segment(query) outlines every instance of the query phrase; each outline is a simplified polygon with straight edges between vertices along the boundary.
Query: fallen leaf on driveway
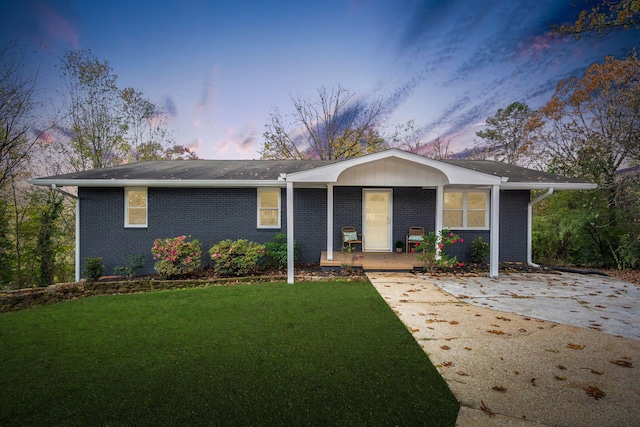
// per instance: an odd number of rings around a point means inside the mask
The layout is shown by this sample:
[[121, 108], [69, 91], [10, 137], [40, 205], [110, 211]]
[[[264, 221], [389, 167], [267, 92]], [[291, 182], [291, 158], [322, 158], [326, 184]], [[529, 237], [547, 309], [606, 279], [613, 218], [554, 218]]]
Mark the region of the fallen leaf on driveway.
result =
[[495, 317], [499, 320], [507, 321], [511, 321], [511, 319], [509, 318], [504, 317], [500, 316], [497, 316], [499, 317]]
[[486, 406], [484, 402], [481, 399], [481, 404], [480, 409], [484, 412], [488, 414], [490, 416], [494, 416], [495, 414], [490, 408]]
[[439, 347], [443, 350], [450, 350], [450, 347], [446, 345], [444, 345]]
[[460, 323], [456, 321], [450, 321], [449, 323], [452, 325], [456, 325]]
[[610, 363], [616, 364], [616, 365], [624, 367], [631, 368], [633, 367], [632, 362], [626, 361], [627, 360], [623, 360], [619, 359], [621, 360], [610, 360]]
[[579, 350], [583, 350], [585, 346], [576, 344], [569, 343], [567, 346], [567, 348]]
[[599, 375], [603, 375], [604, 373], [602, 371], [594, 370], [596, 369], [591, 369], [591, 373]]
[[598, 388], [594, 386], [587, 386], [589, 387], [584, 387], [584, 389], [588, 395], [592, 396], [593, 397], [597, 400], [606, 396], [606, 393]]
[[503, 331], [495, 330], [488, 330], [489, 333], [492, 333], [498, 335], [503, 335], [504, 333]]
[[506, 392], [506, 388], [502, 386], [495, 386], [491, 388], [493, 389], [493, 390], [501, 392]]

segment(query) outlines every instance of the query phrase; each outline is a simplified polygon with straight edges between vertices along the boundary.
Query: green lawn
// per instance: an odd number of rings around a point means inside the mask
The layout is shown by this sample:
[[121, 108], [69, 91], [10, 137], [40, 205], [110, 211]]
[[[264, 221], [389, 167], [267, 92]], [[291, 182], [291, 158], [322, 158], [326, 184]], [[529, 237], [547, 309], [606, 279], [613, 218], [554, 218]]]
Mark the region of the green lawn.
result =
[[316, 282], [291, 285], [277, 283], [165, 291], [141, 294], [93, 297], [0, 315], [0, 425], [323, 425], [454, 425], [459, 406], [446, 385], [417, 343], [368, 282]]

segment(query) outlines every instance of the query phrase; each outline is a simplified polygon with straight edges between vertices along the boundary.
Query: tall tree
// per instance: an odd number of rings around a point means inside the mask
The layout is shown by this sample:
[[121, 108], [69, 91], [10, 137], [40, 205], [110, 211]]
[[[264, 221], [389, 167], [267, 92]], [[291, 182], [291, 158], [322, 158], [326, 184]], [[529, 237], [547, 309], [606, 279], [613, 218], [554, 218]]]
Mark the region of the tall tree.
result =
[[532, 118], [534, 113], [526, 104], [519, 102], [515, 102], [502, 109], [498, 109], [495, 115], [486, 119], [486, 129], [478, 131], [475, 134], [483, 140], [481, 149], [487, 156], [506, 163], [524, 165], [529, 162], [528, 155], [532, 149], [533, 127], [534, 129]]
[[37, 72], [27, 68], [25, 51], [16, 42], [12, 42], [0, 50], [0, 191], [5, 188], [9, 180], [23, 168], [39, 138], [35, 129], [44, 129], [34, 112], [35, 103], [34, 94], [38, 76]]
[[159, 107], [147, 99], [141, 91], [128, 87], [121, 89], [117, 83], [117, 77], [107, 61], [101, 61], [94, 57], [90, 51], [68, 51], [63, 59], [62, 75], [66, 84], [66, 108], [68, 120], [62, 128], [64, 137], [58, 146], [74, 170], [83, 170], [106, 167], [133, 161], [152, 160], [167, 158], [198, 158], [188, 148], [175, 145], [167, 128], [168, 123], [165, 116]]
[[318, 100], [304, 99], [301, 95], [291, 96], [294, 108], [294, 112], [290, 122], [286, 122], [277, 108], [271, 115], [271, 122], [266, 125], [266, 130], [263, 134], [265, 140], [261, 153], [264, 159], [346, 159], [386, 149], [387, 145], [378, 128], [383, 116], [382, 102], [376, 101], [367, 103], [359, 99], [353, 94], [340, 86], [332, 91], [322, 87], [318, 91]]
[[587, 36], [603, 37], [617, 29], [628, 29], [632, 28], [637, 29], [640, 24], [640, 0], [593, 0], [589, 2], [590, 8], [580, 12], [578, 17], [574, 23], [570, 24], [552, 25], [552, 31], [557, 34], [562, 35], [572, 35], [577, 39]]
[[56, 223], [64, 208], [63, 199], [62, 195], [54, 190], [49, 189], [48, 191], [41, 191], [40, 194], [43, 199], [39, 204], [38, 227], [38, 231], [36, 249], [36, 254], [38, 261], [38, 284], [41, 286], [48, 286], [53, 284], [55, 279], [56, 261], [56, 243], [55, 238], [59, 228]]
[[637, 208], [640, 180], [636, 174], [624, 172], [640, 162], [640, 148], [637, 143], [640, 136], [640, 62], [634, 55], [624, 60], [607, 57], [604, 62], [591, 65], [582, 78], [572, 78], [559, 83], [552, 98], [539, 112], [545, 124], [539, 131], [550, 160], [549, 167], [551, 171], [569, 176], [585, 178], [600, 185], [593, 192], [562, 195], [541, 203], [542, 209], [547, 203], [546, 229], [558, 234], [553, 238], [540, 241], [544, 246], [555, 240], [554, 248], [563, 248], [560, 253], [568, 256], [564, 261], [620, 268], [640, 266], [639, 256], [637, 250], [640, 246], [640, 219]]
[[162, 114], [154, 103], [145, 98], [143, 93], [130, 87], [128, 87], [120, 91], [126, 133], [125, 137], [128, 143], [128, 160], [132, 161], [151, 160], [156, 160], [162, 157], [162, 154], [168, 141], [168, 131], [165, 126], [166, 122]]
[[417, 127], [414, 120], [410, 120], [407, 122], [402, 124], [396, 125], [395, 130], [391, 137], [392, 145], [406, 151], [417, 154], [425, 145], [423, 131], [421, 128]]
[[90, 51], [68, 51], [64, 57], [62, 67], [62, 74], [66, 84], [66, 108], [68, 112], [69, 122], [66, 127], [69, 132], [69, 144], [64, 143], [59, 146], [65, 154], [74, 170], [85, 170], [110, 166], [123, 162], [130, 149], [125, 140], [126, 126], [122, 111], [122, 103], [119, 90], [116, 83], [117, 77], [107, 61], [100, 61], [92, 55]]
[[588, 178], [611, 190], [615, 189], [617, 172], [621, 169], [640, 160], [640, 146], [638, 142], [640, 135], [640, 62], [635, 54], [624, 60], [618, 60], [612, 57], [606, 57], [604, 63], [596, 63], [590, 66], [582, 78], [571, 78], [559, 83], [552, 98], [540, 111], [546, 123], [544, 137], [546, 148], [553, 159], [553, 166], [557, 171], [570, 176], [580, 176]]

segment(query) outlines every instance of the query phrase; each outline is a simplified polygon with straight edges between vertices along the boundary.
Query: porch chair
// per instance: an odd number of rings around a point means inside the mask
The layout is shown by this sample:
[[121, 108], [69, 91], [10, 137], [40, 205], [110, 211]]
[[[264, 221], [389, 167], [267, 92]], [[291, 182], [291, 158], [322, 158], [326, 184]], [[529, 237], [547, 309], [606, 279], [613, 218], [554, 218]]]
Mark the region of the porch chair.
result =
[[345, 251], [345, 246], [349, 248], [357, 247], [357, 243], [361, 245], [361, 250], [363, 250], [363, 246], [364, 238], [363, 234], [358, 234], [356, 228], [352, 226], [343, 226], [342, 229], [342, 240], [341, 251]]
[[406, 236], [406, 252], [409, 253], [411, 243], [412, 244], [418, 244], [423, 242], [425, 234], [425, 231], [423, 227], [410, 227], [407, 235]]

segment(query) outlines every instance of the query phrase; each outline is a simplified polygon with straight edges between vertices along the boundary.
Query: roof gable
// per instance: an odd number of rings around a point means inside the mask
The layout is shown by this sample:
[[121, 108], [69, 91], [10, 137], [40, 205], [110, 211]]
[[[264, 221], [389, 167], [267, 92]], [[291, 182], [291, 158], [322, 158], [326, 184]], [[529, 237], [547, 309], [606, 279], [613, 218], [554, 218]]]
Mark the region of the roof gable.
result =
[[338, 182], [341, 175], [353, 168], [362, 168], [366, 165], [376, 163], [391, 164], [384, 160], [399, 159], [409, 166], [416, 165], [426, 167], [437, 180], [433, 183], [431, 178], [421, 185], [456, 184], [494, 185], [502, 182], [502, 177], [472, 170], [464, 167], [428, 158], [415, 154], [396, 149], [391, 149], [385, 151], [371, 154], [322, 166], [305, 171], [298, 172], [287, 175], [287, 181], [311, 183], [316, 182]]

